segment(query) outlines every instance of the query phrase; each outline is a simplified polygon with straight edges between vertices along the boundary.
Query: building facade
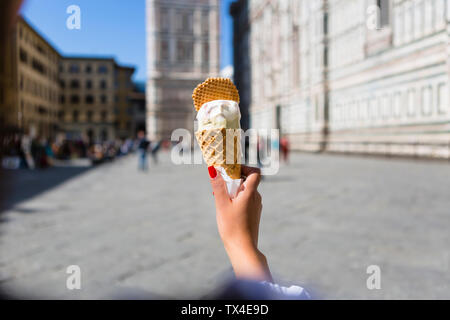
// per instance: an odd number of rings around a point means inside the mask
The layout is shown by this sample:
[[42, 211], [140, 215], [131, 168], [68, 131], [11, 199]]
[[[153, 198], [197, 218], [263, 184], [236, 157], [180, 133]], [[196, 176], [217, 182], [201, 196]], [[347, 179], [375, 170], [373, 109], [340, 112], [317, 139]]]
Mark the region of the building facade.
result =
[[194, 127], [195, 111], [191, 97], [193, 89], [201, 82], [210, 76], [217, 76], [220, 70], [219, 49], [220, 23], [220, 0], [171, 0], [167, 1], [155, 0], [146, 0], [147, 28], [147, 61], [148, 75], [146, 95], [147, 111], [147, 124], [148, 136], [151, 140], [170, 139], [173, 130], [180, 128], [185, 128], [193, 131]]
[[0, 69], [0, 94], [1, 126], [11, 131], [19, 131], [27, 133], [36, 138], [50, 138], [55, 136], [59, 129], [58, 115], [59, 107], [59, 95], [60, 91], [58, 79], [58, 64], [61, 57], [51, 44], [23, 19], [19, 17], [6, 46], [2, 51], [3, 57]]
[[124, 139], [134, 137], [136, 133], [133, 128], [133, 110], [132, 97], [134, 93], [134, 86], [132, 80], [132, 76], [136, 69], [132, 67], [120, 66], [116, 65], [116, 74], [115, 85], [116, 95], [115, 93], [116, 112], [118, 112], [115, 124], [116, 134], [119, 138]]
[[131, 107], [132, 131], [135, 137], [139, 131], [146, 131], [146, 105], [145, 84], [143, 87], [136, 85], [134, 91], [131, 95]]
[[2, 130], [9, 133], [20, 132], [28, 134], [37, 139], [54, 139], [57, 134], [63, 134], [69, 139], [81, 139], [87, 142], [100, 142], [119, 138], [124, 139], [134, 136], [131, 95], [134, 90], [132, 79], [135, 69], [117, 64], [114, 58], [84, 57], [64, 57], [28, 23], [20, 15], [5, 47], [1, 48], [2, 58], [0, 68], [0, 122]]
[[233, 75], [233, 80], [239, 92], [240, 97], [241, 127], [243, 130], [247, 130], [250, 126], [249, 109], [252, 95], [251, 88], [251, 72], [250, 45], [250, 34], [249, 11], [249, 0], [238, 0], [240, 1], [233, 2], [230, 7], [230, 13], [233, 18], [233, 58], [234, 62]]
[[450, 10], [448, 0], [289, 0], [285, 1], [249, 0], [249, 21], [251, 33], [250, 50], [252, 70], [251, 90], [252, 98], [250, 109], [252, 128], [279, 128], [281, 133], [289, 137], [293, 148], [300, 150], [345, 152], [450, 158], [450, 108], [449, 104], [450, 62]]
[[131, 121], [128, 114], [131, 103], [129, 96], [133, 89], [131, 78], [135, 68], [124, 67], [117, 65], [114, 59], [110, 58], [76, 57], [63, 57], [60, 63], [60, 78], [61, 94], [60, 98], [61, 108], [59, 116], [63, 130], [70, 139], [82, 139], [91, 143], [112, 140], [118, 138], [126, 138], [131, 136]]

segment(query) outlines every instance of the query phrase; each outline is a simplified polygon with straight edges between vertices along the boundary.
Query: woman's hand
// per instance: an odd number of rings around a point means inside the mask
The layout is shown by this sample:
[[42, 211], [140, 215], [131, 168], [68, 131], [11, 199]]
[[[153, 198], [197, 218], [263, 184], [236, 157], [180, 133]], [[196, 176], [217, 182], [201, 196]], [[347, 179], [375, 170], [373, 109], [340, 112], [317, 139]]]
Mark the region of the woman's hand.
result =
[[210, 174], [212, 187], [215, 198], [217, 223], [219, 233], [234, 270], [237, 277], [256, 280], [261, 280], [272, 281], [270, 273], [265, 256], [257, 249], [259, 228], [262, 206], [262, 200], [261, 196], [257, 190], [260, 180], [260, 169], [242, 166], [242, 173], [246, 178], [237, 195], [234, 199], [230, 199], [225, 182], [221, 176], [212, 166], [208, 168]]

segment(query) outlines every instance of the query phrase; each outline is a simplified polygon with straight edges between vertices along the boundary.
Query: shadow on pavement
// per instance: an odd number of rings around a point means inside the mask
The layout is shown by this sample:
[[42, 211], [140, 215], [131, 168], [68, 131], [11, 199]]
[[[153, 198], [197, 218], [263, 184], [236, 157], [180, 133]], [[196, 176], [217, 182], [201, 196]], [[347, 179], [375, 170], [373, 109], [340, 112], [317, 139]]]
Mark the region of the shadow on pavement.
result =
[[[39, 170], [28, 170], [24, 169], [18, 170], [4, 170], [0, 169], [0, 222], [2, 222], [1, 215], [2, 212], [12, 208], [19, 203], [57, 186], [76, 176], [81, 174], [91, 169], [93, 167], [56, 167], [52, 168]], [[32, 212], [23, 212], [26, 213], [34, 213]]]

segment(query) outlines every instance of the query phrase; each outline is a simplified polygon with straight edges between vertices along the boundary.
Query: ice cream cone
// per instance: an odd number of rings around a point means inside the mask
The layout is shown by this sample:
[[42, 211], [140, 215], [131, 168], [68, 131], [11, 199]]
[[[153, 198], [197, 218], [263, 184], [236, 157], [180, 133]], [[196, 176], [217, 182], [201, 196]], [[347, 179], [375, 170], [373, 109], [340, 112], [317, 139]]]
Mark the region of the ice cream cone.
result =
[[239, 94], [234, 84], [230, 79], [222, 78], [208, 78], [206, 81], [198, 85], [194, 91], [192, 96], [196, 110], [201, 112], [200, 110], [205, 104], [223, 101], [234, 101], [236, 111], [239, 117], [230, 122], [223, 118], [224, 122], [220, 122], [209, 124], [207, 128], [199, 126], [199, 130], [195, 134], [203, 155], [203, 157], [208, 166], [222, 167], [230, 178], [236, 180], [241, 178], [241, 160], [240, 131], [239, 120], [240, 114], [238, 109]]
[[240, 99], [239, 94], [237, 89], [231, 80], [227, 78], [208, 78], [207, 80], [197, 86], [193, 92], [192, 96], [194, 103], [195, 108], [198, 112], [202, 106], [202, 105], [210, 101], [219, 100], [231, 100], [239, 103]]
[[224, 168], [228, 176], [232, 179], [241, 179], [241, 166], [240, 161], [241, 157], [240, 134], [240, 129], [223, 129], [200, 130], [195, 133], [196, 137], [201, 149], [204, 159], [208, 166], [220, 166]]

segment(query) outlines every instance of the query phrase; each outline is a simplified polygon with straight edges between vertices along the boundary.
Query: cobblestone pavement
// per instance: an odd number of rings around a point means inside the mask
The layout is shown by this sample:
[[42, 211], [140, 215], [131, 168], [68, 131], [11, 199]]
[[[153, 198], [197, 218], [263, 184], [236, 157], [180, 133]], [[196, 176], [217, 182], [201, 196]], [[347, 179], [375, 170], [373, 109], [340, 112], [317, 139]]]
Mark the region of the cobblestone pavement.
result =
[[[31, 185], [41, 189], [41, 185], [31, 178], [19, 180], [33, 197], [22, 198], [2, 214], [0, 225], [0, 283], [7, 292], [22, 296], [43, 298], [54, 297], [63, 298], [160, 297], [195, 298], [211, 291], [231, 275], [231, 270], [216, 230], [213, 201], [205, 165], [172, 165], [167, 154], [162, 154], [160, 164], [151, 166], [147, 173], [137, 172], [137, 159], [133, 156], [78, 173], [55, 186], [34, 194], [29, 191]], [[307, 287], [319, 298], [381, 299], [390, 298], [450, 298], [450, 167], [448, 163], [326, 155], [294, 154], [289, 165], [282, 166], [277, 176], [266, 176], [260, 187], [264, 205], [260, 241], [261, 249], [266, 255], [275, 278], [282, 284], [299, 284]], [[70, 265], [80, 265], [82, 290], [66, 290], [66, 268]], [[377, 264], [381, 269], [381, 290], [368, 290], [366, 267]], [[45, 174], [40, 174], [39, 179], [45, 179]]]

